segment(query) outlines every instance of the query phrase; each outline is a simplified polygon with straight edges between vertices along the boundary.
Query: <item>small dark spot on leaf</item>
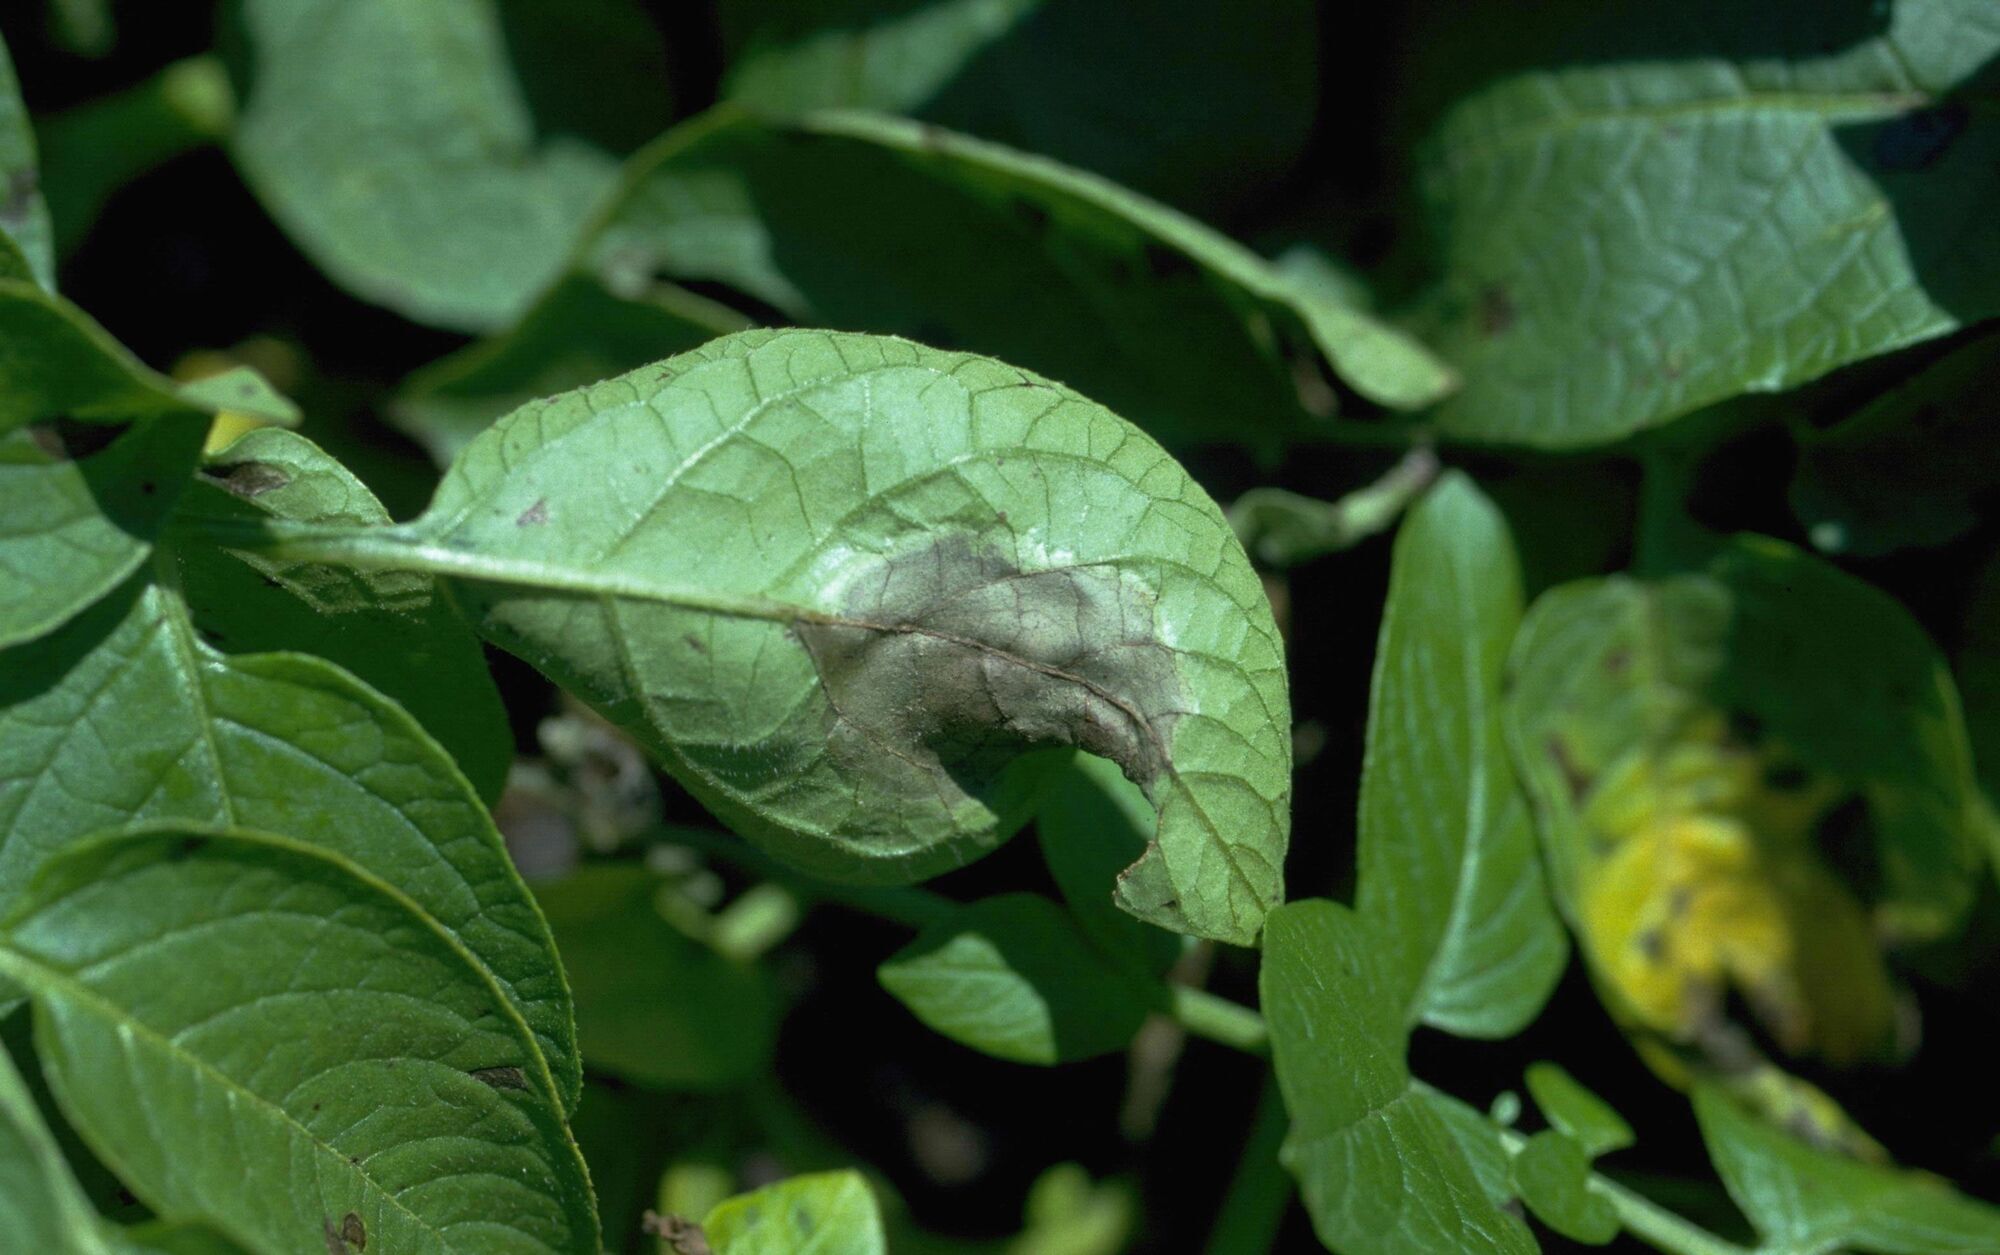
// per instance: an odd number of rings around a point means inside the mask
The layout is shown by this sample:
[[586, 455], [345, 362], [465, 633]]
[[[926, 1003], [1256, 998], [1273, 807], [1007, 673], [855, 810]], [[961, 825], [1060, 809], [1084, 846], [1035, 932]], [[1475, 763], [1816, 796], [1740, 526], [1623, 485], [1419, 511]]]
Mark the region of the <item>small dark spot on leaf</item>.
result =
[[182, 861], [200, 852], [209, 842], [208, 837], [187, 837], [176, 843], [168, 853], [168, 861]]
[[521, 1068], [513, 1066], [501, 1066], [473, 1070], [469, 1074], [475, 1079], [497, 1090], [527, 1090], [529, 1087], [526, 1076]]
[[367, 1237], [365, 1225], [358, 1213], [350, 1211], [343, 1218], [339, 1233], [342, 1239], [357, 1251], [365, 1250], [367, 1243]]
[[1580, 802], [1588, 791], [1592, 782], [1573, 760], [1566, 744], [1559, 736], [1552, 734], [1546, 738], [1545, 746], [1549, 756], [1562, 775], [1573, 801]]
[[689, 633], [684, 638], [685, 643], [696, 653], [707, 654], [707, 647], [695, 634]]
[[539, 498], [516, 518], [516, 526], [523, 527], [539, 525], [545, 523], [548, 519], [549, 515], [546, 498]]
[[1925, 169], [1940, 159], [1966, 128], [1970, 119], [1970, 110], [1963, 100], [1954, 100], [1926, 109], [1910, 112], [1884, 125], [1877, 133], [1874, 146], [1876, 164], [1886, 171], [1907, 172]]
[[1642, 931], [1636, 938], [1637, 948], [1648, 961], [1658, 963], [1664, 960], [1666, 951], [1664, 932], [1658, 927]]
[[153, 495], [157, 492], [157, 484], [151, 480], [143, 480], [138, 486], [141, 493], [148, 496]]
[[248, 499], [285, 487], [291, 482], [290, 474], [282, 468], [268, 463], [248, 461], [207, 468], [203, 476], [236, 496]]
[[1510, 293], [1504, 285], [1490, 282], [1479, 291], [1477, 317], [1481, 334], [1488, 338], [1496, 337], [1511, 329], [1516, 320], [1517, 311]]
[[661, 1239], [673, 1255], [712, 1255], [712, 1249], [700, 1225], [679, 1215], [670, 1214], [664, 1215], [648, 1210], [642, 1216], [642, 1230]]
[[328, 1255], [350, 1255], [349, 1250], [331, 1218], [323, 1218], [323, 1238]]
[[1620, 647], [1614, 649], [1606, 654], [1603, 661], [1604, 668], [1607, 673], [1614, 676], [1622, 674], [1630, 665], [1632, 658], [1630, 648]]

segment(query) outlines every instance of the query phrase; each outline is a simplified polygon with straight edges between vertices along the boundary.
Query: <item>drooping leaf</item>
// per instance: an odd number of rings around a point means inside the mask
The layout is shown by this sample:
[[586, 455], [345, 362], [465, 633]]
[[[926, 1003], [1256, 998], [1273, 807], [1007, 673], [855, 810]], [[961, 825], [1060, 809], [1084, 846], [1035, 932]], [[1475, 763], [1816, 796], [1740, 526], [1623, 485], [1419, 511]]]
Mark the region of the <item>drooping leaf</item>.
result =
[[1009, 893], [969, 903], [931, 926], [877, 969], [881, 984], [928, 1026], [957, 1041], [1006, 1060], [1046, 1065], [1069, 1062], [1125, 1049], [1150, 1010], [1160, 1003], [1142, 978], [1122, 970], [1088, 944], [1075, 924], [1049, 899], [1026, 893]]
[[1527, 1086], [1536, 1103], [1552, 1126], [1575, 1140], [1588, 1156], [1595, 1157], [1633, 1145], [1634, 1135], [1629, 1124], [1603, 1100], [1580, 1084], [1566, 1071], [1554, 1063], [1540, 1062], [1529, 1067], [1526, 1074]]
[[1315, 109], [1318, 37], [1315, 7], [1300, 0], [1262, 0], [1224, 10], [1191, 0], [1161, 0], [1136, 8], [1116, 0], [1002, 0], [998, 3], [792, 0], [736, 0], [721, 7], [721, 26], [732, 51], [724, 81], [725, 96], [767, 112], [796, 113], [828, 108], [854, 108], [910, 116], [1061, 160], [1189, 208], [1234, 209], [1284, 175], [1305, 144]]
[[1245, 247], [1196, 221], [1083, 171], [916, 122], [861, 113], [824, 112], [787, 122], [761, 121], [724, 108], [675, 131], [636, 157], [585, 242], [583, 260], [611, 292], [631, 291], [658, 276], [723, 284], [799, 323], [905, 335], [1016, 361], [1096, 396], [1168, 444], [1232, 438], [1265, 450], [1324, 429], [1299, 399], [1302, 373], [1323, 393], [1320, 358], [1362, 397], [1393, 408], [1414, 408], [1435, 400], [1452, 386], [1451, 374], [1414, 339], [1287, 277]]
[[1144, 923], [1117, 909], [1113, 899], [1117, 873], [1141, 856], [1157, 819], [1143, 792], [1110, 761], [1079, 754], [1050, 775], [1036, 810], [1037, 835], [1044, 859], [1077, 925], [1096, 950], [1136, 972], [1152, 976], [1162, 975], [1182, 951], [1176, 936]]
[[5, 42], [0, 40], [0, 238], [11, 244], [27, 263], [32, 279], [44, 289], [54, 290], [54, 256], [49, 215], [41, 193], [34, 134]]
[[1992, 196], [2000, 124], [1973, 100], [1988, 90], [1990, 62], [2000, 50], [2000, 18], [1982, 0], [1900, 0], [1885, 31], [1839, 51], [1801, 58], [1643, 60], [1518, 75], [1475, 95], [1444, 121], [1429, 162], [1428, 192], [1441, 211], [1446, 237], [1439, 343], [1466, 383], [1437, 413], [1441, 430], [1466, 439], [1566, 448], [1612, 441], [1739, 393], [1778, 391], [1862, 358], [1937, 336], [2000, 310], [2000, 233], [1980, 207]]
[[1270, 1027], [1273, 1061], [1293, 1124], [1280, 1157], [1296, 1178], [1320, 1240], [1341, 1255], [1425, 1252], [1533, 1252], [1538, 1248], [1524, 1223], [1488, 1194], [1438, 1095], [1414, 1084], [1405, 1063], [1407, 1037], [1396, 976], [1383, 967], [1386, 940], [1367, 919], [1335, 903], [1309, 899], [1273, 911], [1266, 928], [1259, 995]]
[[1520, 575], [1505, 521], [1469, 480], [1455, 473], [1444, 477], [1409, 514], [1397, 539], [1373, 680], [1359, 816], [1357, 910], [1376, 924], [1385, 951], [1380, 960], [1408, 1024], [1423, 1022], [1463, 1035], [1505, 1037], [1529, 1022], [1547, 999], [1568, 958], [1565, 938], [1544, 884], [1529, 813], [1507, 755], [1499, 700], [1506, 657], [1521, 615]]
[[167, 826], [99, 836], [58, 854], [6, 917], [0, 972], [32, 993], [38, 1050], [56, 1097], [81, 1133], [138, 1196], [162, 1214], [205, 1218], [256, 1250], [313, 1251], [342, 1239], [354, 1250], [594, 1255], [599, 1246], [586, 1172], [565, 1128], [542, 1055], [514, 1003], [454, 934], [397, 889], [322, 847], [243, 830]]
[[2000, 337], [1988, 336], [1967, 343], [1881, 394], [1844, 420], [1826, 430], [1799, 429], [1800, 457], [1790, 485], [1789, 500], [1817, 549], [1830, 553], [1872, 556], [1901, 549], [1941, 544], [1967, 531], [1978, 521], [1980, 504], [2000, 465], [2000, 409], [1986, 383], [2000, 371]]
[[[1622, 577], [1563, 586], [1536, 602], [1516, 643], [1509, 717], [1559, 895], [1615, 1013], [1687, 1046], [1716, 1024], [1727, 988], [1740, 990], [1784, 1049], [1841, 1062], [1882, 1055], [1895, 1045], [1895, 1002], [1876, 936], [1934, 936], [1953, 925], [1969, 900], [1983, 815], [1956, 695], [1937, 652], [1901, 606], [1851, 577], [1776, 542], [1747, 539], [1724, 548], [1705, 573], [1645, 585]], [[1864, 800], [1881, 870], [1864, 903], [1825, 863], [1818, 833], [1830, 805], [1851, 794]]]
[[2000, 1248], [2000, 1209], [1961, 1196], [1939, 1177], [1866, 1163], [1810, 1146], [1750, 1114], [1717, 1087], [1703, 1085], [1694, 1090], [1695, 1111], [1710, 1154], [1732, 1198], [1757, 1228], [1767, 1248], [1791, 1255], [1817, 1255], [1838, 1250], [1884, 1255], [1968, 1255]]
[[0, 1216], [5, 1216], [7, 1240], [21, 1250], [58, 1255], [114, 1255], [119, 1248], [104, 1235], [104, 1226], [88, 1202], [11, 1060], [0, 1050]]
[[[487, 804], [497, 800], [514, 752], [508, 722], [478, 639], [446, 603], [434, 579], [409, 573], [367, 572], [233, 555], [201, 544], [176, 548], [181, 588], [200, 638], [228, 654], [284, 650], [315, 654], [344, 668], [407, 710], [448, 752]], [[268, 428], [249, 432], [212, 457], [180, 505], [183, 512], [365, 526], [389, 523], [387, 511], [352, 473], [299, 434]]]
[[613, 296], [592, 278], [571, 273], [541, 295], [520, 321], [495, 337], [475, 343], [412, 375], [392, 405], [396, 423], [424, 446], [440, 465], [449, 465], [473, 438], [504, 414], [530, 401], [592, 383], [690, 348], [716, 336], [748, 327], [748, 320], [725, 308], [668, 285], [652, 285], [629, 299]]
[[[531, 97], [517, 64], [564, 30], [560, 22], [537, 37], [508, 25], [541, 11], [534, 5], [499, 6], [484, 0], [410, 0], [392, 5], [353, 5], [341, 0], [239, 0], [248, 54], [247, 83], [231, 148], [247, 180], [286, 230], [330, 276], [356, 294], [423, 322], [469, 331], [497, 327], [516, 315], [561, 269], [575, 232], [614, 177], [614, 155], [568, 128], [548, 129], [550, 103]], [[625, 21], [625, 36], [592, 53], [591, 95], [631, 106], [628, 94], [658, 90], [657, 36], [640, 21]], [[665, 124], [665, 100], [642, 102], [630, 113]]]
[[1247, 945], [1279, 896], [1289, 818], [1289, 712], [1280, 644], [1263, 590], [1214, 504], [1154, 442], [1100, 406], [1024, 370], [885, 338], [801, 331], [743, 333], [642, 371], [516, 411], [467, 448], [423, 517], [405, 527], [278, 541], [284, 553], [444, 573], [474, 626], [628, 728], [723, 821], [801, 867], [841, 880], [908, 881], [958, 865], [999, 843], [1024, 819], [1026, 782], [1007, 767], [1030, 744], [1072, 744], [1116, 761], [1143, 786], [1160, 816], [1151, 846], [1118, 882], [1121, 906], [1162, 926]]
[[662, 879], [636, 866], [586, 866], [563, 879], [535, 887], [570, 978], [580, 1049], [591, 1066], [638, 1084], [667, 1089], [717, 1089], [750, 1079], [766, 1072], [777, 1021], [773, 990], [754, 968], [733, 963], [707, 950], [670, 925], [652, 904]]
[[302, 654], [221, 655], [198, 641], [178, 598], [135, 580], [55, 635], [0, 653], [0, 910], [26, 893], [33, 874], [53, 853], [98, 830], [137, 822], [171, 820], [257, 826], [325, 847], [398, 888], [444, 925], [534, 1028], [568, 1105], [581, 1084], [568, 999], [548, 932], [483, 808], [450, 759], [405, 712], [330, 663]]
[[701, 1225], [714, 1255], [885, 1255], [886, 1247], [878, 1203], [866, 1182], [857, 1172], [841, 1171], [798, 1176], [724, 1202], [709, 1212]]
[[1563, 1236], [1594, 1246], [1610, 1242], [1620, 1231], [1620, 1220], [1610, 1201], [1590, 1189], [1590, 1160], [1582, 1148], [1565, 1133], [1545, 1130], [1528, 1138], [1511, 1162], [1511, 1179], [1521, 1198], [1537, 1218]]

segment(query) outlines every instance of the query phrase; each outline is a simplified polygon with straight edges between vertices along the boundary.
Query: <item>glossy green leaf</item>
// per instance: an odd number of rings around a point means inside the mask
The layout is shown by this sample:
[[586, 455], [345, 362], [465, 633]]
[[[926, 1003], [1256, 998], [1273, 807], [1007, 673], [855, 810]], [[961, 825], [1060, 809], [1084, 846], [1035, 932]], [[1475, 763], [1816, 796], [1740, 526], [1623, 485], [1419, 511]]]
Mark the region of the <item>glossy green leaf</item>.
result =
[[467, 448], [422, 518], [402, 528], [279, 539], [283, 553], [444, 573], [473, 625], [627, 727], [725, 823], [803, 868], [846, 881], [909, 881], [959, 865], [1003, 840], [1025, 817], [1027, 781], [1007, 767], [1028, 744], [1074, 744], [1114, 760], [1142, 783], [1160, 816], [1152, 843], [1118, 883], [1120, 905], [1166, 927], [1248, 945], [1279, 897], [1289, 819], [1289, 718], [1282, 650], [1262, 587], [1213, 503], [1158, 446], [1107, 410], [1059, 385], [997, 362], [876, 337], [797, 331], [741, 333], [653, 367], [516, 411]]
[[1037, 836], [1047, 865], [1077, 925], [1095, 949], [1137, 973], [1155, 977], [1165, 972], [1182, 952], [1177, 936], [1149, 925], [1116, 908], [1113, 898], [1118, 873], [1142, 855], [1157, 818], [1141, 789], [1110, 761], [1081, 753], [1052, 773], [1036, 810]]
[[621, 865], [585, 866], [563, 879], [535, 887], [570, 978], [579, 1041], [586, 1063], [635, 1083], [665, 1089], [715, 1089], [766, 1075], [776, 1026], [774, 992], [756, 969], [729, 961], [699, 945], [669, 924], [652, 903], [665, 882], [641, 868]]
[[[517, 63], [552, 37], [525, 38], [499, 6], [483, 0], [410, 0], [392, 5], [354, 5], [342, 0], [238, 0], [248, 52], [247, 82], [232, 148], [245, 177], [283, 227], [332, 278], [355, 293], [420, 321], [458, 329], [488, 329], [510, 320], [560, 272], [575, 232], [615, 176], [613, 155], [567, 128], [551, 128], [544, 99], [531, 99]], [[650, 30], [627, 22], [627, 36], [592, 55], [592, 93], [618, 98], [636, 80], [643, 88], [660, 81], [643, 52]], [[633, 110], [664, 122], [664, 99]]]
[[254, 826], [320, 845], [397, 888], [444, 925], [534, 1028], [568, 1105], [581, 1084], [567, 996], [547, 929], [471, 788], [443, 751], [405, 712], [334, 665], [303, 654], [221, 655], [197, 640], [181, 603], [169, 592], [134, 581], [55, 635], [0, 653], [0, 907], [19, 898], [48, 856], [95, 831], [136, 822], [170, 820]]
[[1374, 671], [1360, 801], [1357, 910], [1374, 922], [1386, 949], [1381, 959], [1407, 1023], [1428, 1023], [1461, 1035], [1500, 1037], [1520, 1030], [1544, 1004], [1568, 959], [1565, 938], [1544, 883], [1529, 812], [1507, 756], [1500, 702], [1504, 666], [1522, 611], [1521, 579], [1504, 519], [1468, 479], [1448, 474], [1411, 512], [1398, 535]]
[[8, 1241], [21, 1250], [54, 1255], [113, 1255], [119, 1248], [104, 1235], [102, 1223], [93, 1211], [11, 1060], [0, 1050], [0, 1215]]
[[[446, 603], [435, 579], [398, 572], [356, 572], [309, 564], [274, 561], [193, 545], [176, 549], [181, 587], [200, 638], [229, 655], [285, 649], [317, 655], [336, 663], [408, 711], [446, 749], [486, 803], [498, 799], [514, 750], [507, 719], [478, 639]], [[336, 461], [296, 433], [267, 428], [251, 431], [212, 457], [182, 502], [182, 512], [365, 526], [389, 523], [389, 515], [365, 485]]]
[[1300, 400], [1302, 373], [1330, 405], [1320, 359], [1364, 398], [1396, 409], [1427, 405], [1452, 386], [1451, 374], [1405, 334], [1289, 278], [1240, 244], [1192, 219], [1085, 172], [917, 122], [860, 113], [824, 112], [788, 122], [765, 122], [725, 108], [668, 134], [637, 157], [585, 242], [584, 261], [612, 292], [634, 291], [656, 276], [723, 284], [799, 323], [899, 334], [1001, 357], [1064, 380], [1113, 407], [1168, 444], [1229, 438], [1266, 450], [1326, 430]]
[[314, 1251], [338, 1238], [357, 1250], [593, 1255], [599, 1248], [587, 1175], [566, 1130], [540, 1050], [509, 996], [451, 931], [395, 888], [328, 850], [287, 838], [236, 830], [174, 826], [98, 836], [55, 857], [6, 919], [0, 971], [32, 993], [38, 1053], [64, 1112], [131, 1190], [161, 1214], [204, 1217], [255, 1250]]
[[866, 1181], [857, 1172], [841, 1171], [798, 1176], [724, 1202], [708, 1213], [702, 1226], [714, 1255], [885, 1255], [887, 1249], [878, 1204]]
[[1395, 975], [1384, 967], [1386, 939], [1365, 918], [1331, 901], [1307, 900], [1273, 911], [1266, 928], [1259, 994], [1270, 1029], [1274, 1065], [1293, 1123], [1280, 1158], [1296, 1178], [1320, 1240], [1342, 1255], [1503, 1252], [1532, 1253], [1538, 1248], [1524, 1223], [1488, 1194], [1442, 1097], [1414, 1084], [1405, 1063], [1407, 1039]]
[[1136, 8], [1119, 0], [999, 0], [995, 4], [960, 0], [732, 0], [721, 8], [721, 26], [732, 49], [724, 85], [725, 96], [764, 111], [796, 113], [825, 108], [856, 108], [912, 116], [1076, 165], [1176, 203], [1222, 211], [1240, 205], [1286, 173], [1305, 145], [1316, 105], [1319, 35], [1315, 6], [1298, 0], [1260, 0], [1223, 10], [1196, 0], [1159, 0]]
[[54, 257], [49, 213], [43, 199], [37, 167], [35, 137], [5, 42], [0, 41], [0, 237], [11, 243], [27, 262], [34, 281], [47, 290], [54, 288]]
[[1526, 1084], [1537, 1105], [1553, 1127], [1570, 1137], [1592, 1158], [1633, 1145], [1635, 1139], [1631, 1127], [1618, 1113], [1559, 1066], [1549, 1062], [1539, 1062], [1526, 1069]]
[[1775, 391], [2000, 312], [2000, 234], [1981, 208], [1992, 195], [2000, 125], [1969, 99], [1988, 89], [1986, 65], [2000, 50], [2000, 17], [1982, 0], [1900, 0], [1882, 33], [1828, 54], [1792, 60], [1650, 59], [1518, 75], [1476, 95], [1447, 118], [1432, 147], [1427, 185], [1446, 228], [1440, 345], [1466, 382], [1437, 414], [1441, 430], [1462, 438], [1564, 448], [1612, 441], [1739, 393]]
[[1800, 456], [1788, 491], [1792, 507], [1816, 548], [1825, 552], [1868, 557], [1906, 548], [1939, 545], [1960, 535], [1979, 522], [1979, 507], [2000, 463], [2000, 408], [1987, 384], [2000, 370], [2000, 337], [1990, 335], [1968, 342], [1876, 397], [1841, 422], [1824, 430], [1799, 426]]
[[928, 1026], [957, 1041], [1006, 1060], [1045, 1065], [1069, 1062], [1125, 1049], [1157, 999], [1141, 978], [1119, 969], [1087, 943], [1078, 928], [1052, 901], [1032, 894], [1009, 893], [969, 903], [929, 927], [877, 970], [882, 985]]
[[532, 400], [599, 381], [750, 325], [743, 316], [679, 289], [657, 284], [629, 300], [613, 296], [591, 277], [571, 273], [543, 293], [519, 321], [500, 334], [462, 349], [412, 375], [392, 405], [396, 424], [424, 445], [439, 465], [449, 465], [471, 440], [502, 415]]
[[1767, 1249], [1791, 1255], [1814, 1255], [1839, 1250], [1884, 1255], [1966, 1255], [2000, 1249], [2000, 1210], [1955, 1193], [1944, 1180], [1926, 1174], [1864, 1163], [1811, 1146], [1748, 1114], [1721, 1090], [1705, 1084], [1694, 1091], [1695, 1110], [1708, 1150], [1732, 1198], [1757, 1228]]
[[1610, 1201], [1590, 1189], [1590, 1162], [1584, 1150], [1564, 1133], [1546, 1130], [1529, 1138], [1511, 1161], [1511, 1179], [1521, 1198], [1535, 1216], [1561, 1235], [1586, 1244], [1601, 1245], [1610, 1242], [1621, 1230], [1618, 1216]]

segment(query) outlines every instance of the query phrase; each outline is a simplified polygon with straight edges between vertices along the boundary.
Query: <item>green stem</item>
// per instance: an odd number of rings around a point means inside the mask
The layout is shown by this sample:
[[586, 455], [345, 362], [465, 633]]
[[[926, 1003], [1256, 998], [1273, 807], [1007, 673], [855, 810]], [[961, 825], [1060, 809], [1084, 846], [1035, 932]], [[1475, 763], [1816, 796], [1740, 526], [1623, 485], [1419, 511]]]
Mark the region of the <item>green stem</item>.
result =
[[[1587, 1188], [1610, 1202], [1627, 1232], [1668, 1255], [1757, 1255], [1752, 1250], [1722, 1238], [1668, 1210], [1637, 1192], [1593, 1170]], [[1499, 1133], [1502, 1144], [1510, 1154], [1516, 1153], [1527, 1143], [1527, 1137], [1517, 1132], [1503, 1128]]]
[[1251, 1255], [1272, 1250], [1294, 1190], [1292, 1178], [1280, 1165], [1278, 1152], [1290, 1125], [1274, 1075], [1268, 1075], [1238, 1166], [1206, 1244], [1207, 1255]]
[[1267, 1056], [1269, 1052], [1268, 1034], [1265, 1023], [1258, 1011], [1197, 988], [1178, 984], [1169, 984], [1165, 1011], [1188, 1033], [1255, 1056]]

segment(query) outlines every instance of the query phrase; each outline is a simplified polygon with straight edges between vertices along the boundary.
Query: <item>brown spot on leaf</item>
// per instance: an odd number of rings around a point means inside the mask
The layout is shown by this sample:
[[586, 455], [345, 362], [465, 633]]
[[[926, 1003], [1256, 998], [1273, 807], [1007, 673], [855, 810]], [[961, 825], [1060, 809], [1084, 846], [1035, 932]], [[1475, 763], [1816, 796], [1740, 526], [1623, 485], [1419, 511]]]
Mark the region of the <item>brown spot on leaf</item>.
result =
[[323, 1238], [328, 1255], [352, 1255], [331, 1218], [323, 1218]]
[[282, 468], [268, 463], [253, 461], [242, 462], [206, 468], [202, 473], [205, 478], [237, 496], [248, 499], [285, 487], [291, 482], [290, 474]]
[[688, 647], [697, 653], [705, 655], [708, 651], [707, 646], [697, 635], [690, 633], [685, 635], [684, 640]]
[[1561, 774], [1573, 801], [1581, 802], [1592, 784], [1591, 780], [1574, 761], [1565, 742], [1558, 735], [1550, 734], [1545, 741], [1545, 747], [1550, 758]]
[[1623, 674], [1628, 668], [1632, 660], [1632, 651], [1626, 647], [1619, 647], [1610, 651], [1604, 656], [1603, 665], [1606, 673], [1615, 676]]
[[469, 1073], [473, 1078], [495, 1089], [504, 1090], [526, 1090], [530, 1087], [522, 1068], [512, 1066], [475, 1069]]
[[367, 1238], [365, 1225], [358, 1213], [350, 1211], [343, 1218], [339, 1233], [342, 1239], [356, 1251], [366, 1250]]
[[522, 527], [539, 525], [545, 523], [549, 516], [546, 497], [537, 500], [517, 517], [515, 526]]
[[659, 1237], [673, 1255], [712, 1255], [712, 1249], [701, 1226], [693, 1221], [674, 1214], [663, 1215], [648, 1209], [642, 1217], [643, 1232]]

